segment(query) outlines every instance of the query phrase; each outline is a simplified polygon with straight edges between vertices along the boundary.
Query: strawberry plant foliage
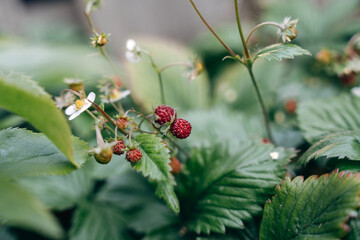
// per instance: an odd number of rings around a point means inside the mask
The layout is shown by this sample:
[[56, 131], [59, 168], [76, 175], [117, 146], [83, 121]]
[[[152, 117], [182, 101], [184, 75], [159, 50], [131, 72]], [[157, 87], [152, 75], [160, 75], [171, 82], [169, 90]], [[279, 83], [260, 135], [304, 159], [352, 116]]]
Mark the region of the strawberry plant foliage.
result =
[[303, 177], [298, 177], [291, 181], [288, 177], [276, 190], [275, 196], [265, 204], [265, 208], [260, 230], [260, 240], [269, 240], [306, 239], [338, 239], [348, 234], [349, 228], [346, 223], [349, 217], [356, 215], [356, 209], [359, 205], [360, 183], [360, 175], [356, 174], [341, 172], [335, 172], [331, 174], [326, 174], [319, 177], [315, 176], [310, 177], [304, 181]]
[[284, 59], [292, 59], [296, 56], [307, 55], [311, 56], [310, 52], [294, 44], [284, 44], [278, 43], [280, 44], [274, 44], [266, 47], [257, 52], [254, 61], [259, 58], [262, 58], [268, 61], [280, 61]]
[[[76, 167], [68, 161], [67, 157], [43, 134], [39, 133], [34, 133], [30, 131], [21, 129], [7, 129], [0, 131], [0, 172], [7, 174], [13, 177], [18, 177], [51, 174], [66, 174], [77, 169]], [[72, 141], [74, 150], [74, 160], [80, 167], [88, 158], [88, 153], [89, 147], [86, 142], [82, 141], [73, 136]]]
[[358, 97], [347, 95], [340, 96], [329, 99], [304, 102], [299, 105], [298, 114], [299, 124], [304, 133], [304, 136], [309, 142], [314, 143], [330, 133], [342, 132], [348, 130], [356, 130], [360, 129], [360, 100]]
[[9, 225], [22, 227], [36, 231], [52, 238], [61, 238], [63, 232], [59, 224], [43, 204], [31, 194], [18, 184], [18, 183], [10, 181], [2, 175], [0, 177], [0, 191], [2, 195], [0, 199], [0, 219]]
[[[204, 148], [194, 152], [192, 156], [187, 162], [185, 168], [185, 173], [182, 177], [180, 189], [181, 198], [184, 202], [185, 209], [182, 209], [185, 219], [187, 219], [187, 228], [196, 232], [209, 234], [211, 232], [225, 233], [226, 227], [241, 229], [244, 228], [244, 221], [252, 220], [252, 216], [261, 214], [262, 210], [261, 206], [272, 193], [276, 184], [280, 183], [286, 171], [284, 167], [286, 163], [294, 154], [292, 150], [286, 150], [282, 148], [275, 148], [271, 145], [250, 142], [237, 145], [237, 151], [231, 154], [221, 146], [208, 148]], [[279, 159], [271, 159], [269, 153], [275, 151], [279, 153]]]
[[175, 213], [179, 213], [179, 203], [174, 190], [175, 181], [174, 178], [170, 172], [171, 171], [169, 150], [159, 137], [151, 134], [142, 134], [136, 137], [136, 139], [140, 144], [138, 148], [139, 148], [142, 153], [142, 157], [139, 162], [132, 165], [136, 170], [141, 172], [145, 177], [149, 177], [149, 180], [156, 185], [156, 195], [165, 200], [168, 205]]
[[6, 75], [0, 71], [0, 106], [23, 117], [28, 121], [36, 128], [45, 134], [64, 154], [75, 166], [79, 166], [74, 160], [73, 153], [73, 149], [70, 129], [68, 124], [62, 113], [57, 108], [49, 95], [35, 82], [27, 76], [15, 73]]
[[315, 144], [311, 147], [303, 154], [299, 160], [299, 164], [306, 165], [310, 160], [322, 157], [335, 157], [341, 159], [346, 158], [352, 160], [360, 160], [360, 131], [359, 130], [355, 131], [348, 131], [331, 134], [327, 136]]

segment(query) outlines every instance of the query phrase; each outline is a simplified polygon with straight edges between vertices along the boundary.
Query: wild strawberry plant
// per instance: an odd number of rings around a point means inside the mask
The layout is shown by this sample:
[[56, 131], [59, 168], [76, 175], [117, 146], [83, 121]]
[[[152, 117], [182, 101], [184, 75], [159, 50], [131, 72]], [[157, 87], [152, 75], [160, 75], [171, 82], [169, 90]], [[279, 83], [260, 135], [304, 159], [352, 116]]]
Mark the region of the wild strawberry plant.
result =
[[[90, 43], [108, 63], [113, 71], [97, 82], [97, 90], [80, 79], [68, 78], [63, 81], [68, 85], [54, 101], [34, 80], [22, 74], [2, 72], [0, 76], [0, 106], [24, 118], [33, 126], [32, 131], [21, 128], [7, 128], [0, 131], [0, 219], [0, 238], [22, 237], [19, 228], [37, 232], [34, 238], [95, 240], [108, 239], [322, 239], [359, 239], [358, 207], [360, 190], [359, 172], [360, 147], [359, 143], [360, 111], [359, 88], [349, 88], [356, 84], [360, 67], [360, 36], [352, 33], [341, 49], [321, 48], [312, 53], [293, 43], [304, 33], [300, 29], [303, 18], [295, 19], [286, 16], [281, 22], [265, 21], [254, 26], [245, 36], [240, 18], [238, 1], [234, 0], [234, 12], [242, 50], [237, 53], [210, 25], [192, 0], [188, 3], [228, 54], [222, 62], [233, 65], [219, 75], [220, 80], [213, 85], [214, 103], [210, 109], [210, 94], [206, 63], [185, 47], [158, 39], [129, 39], [126, 44], [124, 74], [108, 53], [111, 35], [97, 30], [92, 21], [90, 14], [102, 5], [99, 0], [87, 0], [85, 8], [85, 15], [93, 35]], [[276, 28], [277, 37], [267, 43], [256, 37], [264, 27]], [[302, 55], [304, 63], [296, 63], [303, 67], [294, 74], [285, 69], [294, 68], [297, 64], [281, 62]], [[296, 80], [312, 74], [324, 76], [328, 82], [318, 82], [313, 77], [303, 82]], [[299, 4], [309, 11], [312, 3], [288, 1], [289, 9]], [[351, 7], [343, 6], [343, 14], [351, 15]], [[83, 136], [86, 141], [72, 135], [72, 131]], [[314, 97], [331, 95], [325, 100]], [[295, 87], [300, 93], [290, 94]], [[272, 65], [260, 59], [277, 63]]]

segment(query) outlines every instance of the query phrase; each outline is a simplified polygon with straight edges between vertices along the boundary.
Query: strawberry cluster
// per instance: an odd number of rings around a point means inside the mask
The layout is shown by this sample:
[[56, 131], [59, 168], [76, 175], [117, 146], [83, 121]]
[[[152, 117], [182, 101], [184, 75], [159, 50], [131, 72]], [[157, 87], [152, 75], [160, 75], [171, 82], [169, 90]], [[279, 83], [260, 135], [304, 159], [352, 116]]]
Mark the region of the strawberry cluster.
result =
[[125, 153], [126, 149], [127, 150], [126, 154], [126, 158], [129, 162], [134, 163], [138, 162], [142, 157], [142, 155], [141, 151], [137, 148], [130, 148], [128, 151], [125, 142], [122, 140], [118, 140], [114, 146], [112, 148], [112, 152], [117, 155], [121, 155]]
[[176, 138], [183, 139], [188, 138], [191, 133], [191, 129], [192, 129], [191, 125], [187, 120], [179, 118], [177, 118], [177, 114], [175, 110], [172, 107], [164, 105], [160, 105], [162, 106], [158, 106], [155, 110], [156, 117], [156, 122], [161, 125], [168, 124], [166, 123], [170, 124], [170, 131]]

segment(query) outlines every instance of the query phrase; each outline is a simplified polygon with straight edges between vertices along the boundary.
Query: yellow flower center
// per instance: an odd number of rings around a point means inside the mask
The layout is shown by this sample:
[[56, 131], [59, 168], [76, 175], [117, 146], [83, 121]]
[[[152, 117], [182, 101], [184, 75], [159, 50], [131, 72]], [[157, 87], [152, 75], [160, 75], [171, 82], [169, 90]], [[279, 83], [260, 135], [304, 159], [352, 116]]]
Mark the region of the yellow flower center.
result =
[[84, 100], [80, 99], [79, 99], [75, 101], [75, 106], [77, 110], [81, 109], [84, 105]]
[[110, 97], [111, 99], [115, 99], [119, 97], [121, 93], [119, 90], [115, 89], [114, 88], [111, 92]]

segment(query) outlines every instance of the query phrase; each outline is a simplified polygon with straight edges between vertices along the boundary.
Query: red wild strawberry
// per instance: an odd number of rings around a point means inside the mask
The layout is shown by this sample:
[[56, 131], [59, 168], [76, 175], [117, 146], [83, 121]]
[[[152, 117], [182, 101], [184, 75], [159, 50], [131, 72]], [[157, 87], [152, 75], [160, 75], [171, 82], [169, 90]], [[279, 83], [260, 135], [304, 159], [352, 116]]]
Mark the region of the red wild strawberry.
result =
[[172, 169], [171, 172], [173, 174], [177, 174], [181, 172], [181, 164], [179, 160], [175, 157], [174, 157], [170, 159], [171, 161], [169, 165], [170, 165]]
[[179, 118], [174, 121], [171, 126], [170, 129], [171, 132], [176, 138], [183, 139], [187, 138], [191, 133], [191, 129], [192, 129], [191, 125], [188, 121]]
[[121, 117], [117, 119], [116, 124], [117, 128], [120, 129], [125, 130], [128, 126], [129, 123], [127, 118], [125, 117]]
[[138, 162], [142, 157], [142, 153], [141, 152], [138, 148], [136, 148], [129, 150], [126, 154], [126, 158], [129, 162], [134, 163]]
[[294, 114], [297, 108], [297, 102], [295, 100], [291, 99], [290, 99], [286, 101], [284, 105], [286, 111], [290, 114]]
[[124, 149], [126, 149], [126, 146], [124, 141], [123, 140], [119, 140], [113, 147], [112, 149], [114, 154], [119, 155], [125, 154], [124, 153]]
[[166, 105], [160, 105], [162, 106], [158, 106], [155, 110], [155, 113], [158, 117], [159, 118], [155, 121], [159, 124], [162, 125], [168, 122], [171, 122], [172, 118], [176, 119], [177, 115], [175, 110], [171, 107]]

